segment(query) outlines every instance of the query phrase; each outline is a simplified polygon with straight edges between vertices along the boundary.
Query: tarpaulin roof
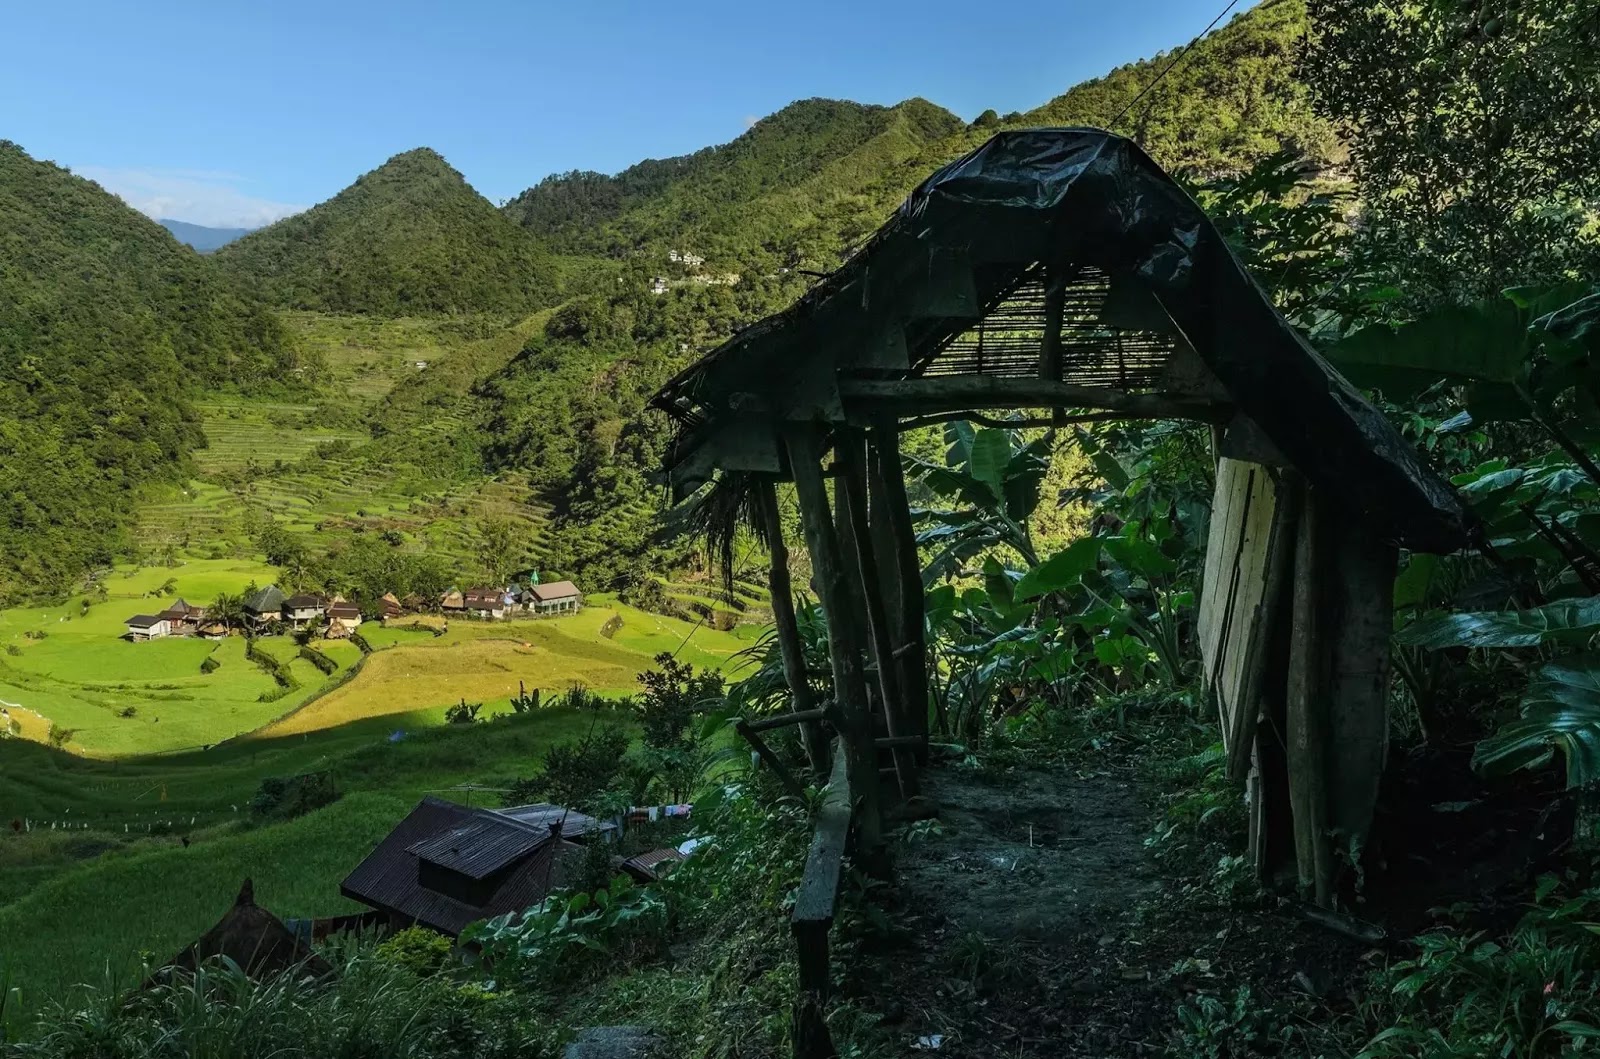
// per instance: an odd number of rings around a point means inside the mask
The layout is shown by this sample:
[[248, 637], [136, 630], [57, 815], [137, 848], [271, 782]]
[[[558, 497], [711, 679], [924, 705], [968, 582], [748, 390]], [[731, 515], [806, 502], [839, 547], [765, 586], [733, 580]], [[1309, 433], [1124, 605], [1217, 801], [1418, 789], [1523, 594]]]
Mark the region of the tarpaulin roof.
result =
[[1126, 392], [1208, 398], [1241, 412], [1315, 486], [1364, 518], [1380, 536], [1420, 550], [1450, 551], [1467, 543], [1470, 517], [1456, 493], [1426, 465], [1392, 425], [1278, 313], [1195, 202], [1131, 140], [1090, 127], [1005, 131], [928, 178], [859, 253], [787, 309], [744, 330], [667, 383], [652, 402], [680, 423], [669, 465], [679, 482], [703, 479], [715, 468], [781, 472], [784, 461], [773, 430], [776, 420], [843, 422], [842, 379], [899, 379], [959, 375], [1037, 377], [1047, 283], [1066, 287], [1059, 334], [1062, 380]]

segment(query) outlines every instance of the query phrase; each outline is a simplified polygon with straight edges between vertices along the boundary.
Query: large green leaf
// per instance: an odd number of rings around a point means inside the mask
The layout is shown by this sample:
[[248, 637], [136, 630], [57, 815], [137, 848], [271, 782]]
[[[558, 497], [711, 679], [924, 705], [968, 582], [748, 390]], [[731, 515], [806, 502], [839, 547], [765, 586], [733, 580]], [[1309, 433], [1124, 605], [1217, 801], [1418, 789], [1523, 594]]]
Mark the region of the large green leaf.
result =
[[1566, 760], [1568, 787], [1577, 788], [1600, 780], [1600, 654], [1585, 654], [1561, 659], [1544, 666], [1523, 700], [1523, 716], [1481, 743], [1474, 754], [1474, 766], [1488, 774], [1502, 774], [1522, 768], [1539, 767], [1559, 751]]
[[947, 446], [946, 455], [947, 465], [951, 467], [965, 467], [970, 461], [972, 445], [975, 435], [974, 429], [970, 423], [963, 420], [956, 420], [946, 423], [944, 433], [945, 442]]
[[1496, 298], [1466, 306], [1450, 306], [1398, 327], [1380, 323], [1361, 329], [1326, 350], [1327, 357], [1358, 385], [1380, 387], [1392, 396], [1415, 393], [1443, 378], [1510, 383], [1516, 380], [1527, 358], [1527, 333], [1522, 310], [1507, 298]]
[[1397, 634], [1396, 642], [1402, 645], [1432, 649], [1456, 647], [1501, 648], [1533, 647], [1551, 641], [1570, 640], [1592, 635], [1600, 626], [1600, 596], [1578, 599], [1564, 600], [1521, 611], [1470, 612], [1434, 615], [1417, 621]]
[[1041, 437], [1018, 449], [1012, 456], [1004, 471], [1003, 480], [1006, 511], [1012, 519], [1021, 521], [1028, 518], [1039, 504], [1041, 487], [1050, 466], [1051, 445], [1048, 437]]
[[996, 428], [984, 428], [978, 432], [972, 443], [969, 464], [969, 472], [972, 478], [984, 484], [992, 493], [992, 502], [1003, 504], [1005, 500], [1005, 473], [1014, 453], [1010, 432]]
[[1126, 536], [1110, 538], [1105, 541], [1105, 551], [1116, 564], [1131, 573], [1147, 579], [1170, 574], [1176, 571], [1176, 563], [1164, 554], [1157, 545], [1139, 536], [1130, 534]]
[[1027, 571], [1015, 587], [1014, 598], [1019, 601], [1030, 599], [1050, 593], [1066, 590], [1079, 584], [1084, 574], [1096, 567], [1103, 542], [1101, 538], [1088, 537], [1077, 540], [1038, 565]]

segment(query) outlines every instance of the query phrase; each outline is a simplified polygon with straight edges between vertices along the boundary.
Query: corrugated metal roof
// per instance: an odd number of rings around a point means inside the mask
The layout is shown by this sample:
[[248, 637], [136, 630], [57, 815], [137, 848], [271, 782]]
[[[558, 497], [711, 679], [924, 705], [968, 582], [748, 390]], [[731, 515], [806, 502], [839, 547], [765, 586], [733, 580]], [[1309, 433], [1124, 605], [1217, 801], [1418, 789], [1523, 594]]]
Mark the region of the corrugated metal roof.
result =
[[615, 830], [615, 825], [602, 822], [586, 814], [549, 803], [535, 803], [527, 805], [489, 811], [496, 815], [545, 832], [559, 823], [563, 836], [575, 837], [598, 831]]
[[538, 832], [512, 822], [480, 818], [414, 843], [407, 850], [419, 858], [455, 871], [474, 879], [482, 879], [530, 852], [550, 837], [549, 831]]
[[684, 856], [676, 848], [664, 848], [640, 853], [623, 860], [621, 867], [626, 871], [647, 881], [658, 879], [667, 870], [673, 865], [683, 860]]
[[572, 581], [559, 581], [551, 583], [531, 586], [530, 591], [536, 599], [545, 602], [580, 595], [580, 591]]
[[[474, 921], [527, 909], [539, 903], [548, 893], [565, 885], [567, 869], [583, 848], [569, 841], [549, 841], [549, 832], [520, 859], [514, 859], [501, 867], [504, 877], [480, 905], [423, 886], [419, 880], [419, 858], [410, 848], [485, 819], [505, 825], [500, 813], [486, 809], [474, 809], [429, 796], [424, 798], [341, 883], [341, 894], [414, 923], [418, 923], [454, 936]], [[532, 833], [533, 827], [510, 819], [509, 825]]]

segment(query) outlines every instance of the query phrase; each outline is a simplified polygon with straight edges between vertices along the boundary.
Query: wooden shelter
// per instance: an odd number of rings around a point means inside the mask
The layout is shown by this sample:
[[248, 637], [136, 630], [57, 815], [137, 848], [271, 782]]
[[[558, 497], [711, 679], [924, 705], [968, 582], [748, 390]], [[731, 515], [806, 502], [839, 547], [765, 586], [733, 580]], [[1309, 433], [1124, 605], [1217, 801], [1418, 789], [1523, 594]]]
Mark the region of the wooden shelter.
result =
[[[1003, 409], [1035, 411], [1034, 425], [1118, 419], [1187, 419], [1213, 424], [1221, 456], [1200, 629], [1209, 686], [1216, 692], [1237, 777], [1253, 789], [1253, 847], [1263, 873], [1292, 862], [1306, 891], [1329, 903], [1333, 840], [1358, 842], [1369, 821], [1387, 734], [1383, 712], [1395, 547], [1448, 552], [1466, 544], [1472, 528], [1463, 504], [1375, 409], [1280, 316], [1197, 205], [1130, 140], [1096, 129], [1064, 128], [1005, 132], [931, 176], [857, 254], [785, 311], [751, 326], [669, 381], [652, 401], [679, 426], [666, 468], [680, 496], [720, 474], [740, 487], [773, 552], [770, 590], [794, 709], [785, 717], [748, 722], [742, 730], [767, 757], [759, 732], [781, 722], [804, 724], [814, 769], [826, 776], [829, 728], [839, 736], [858, 859], [871, 868], [881, 848], [879, 767], [895, 780], [887, 793], [914, 794], [928, 732], [922, 581], [897, 440], [904, 428]], [[832, 702], [814, 702], [796, 627], [774, 483], [792, 480], [829, 632]], [[819, 832], [814, 856], [837, 867], [836, 837]]]

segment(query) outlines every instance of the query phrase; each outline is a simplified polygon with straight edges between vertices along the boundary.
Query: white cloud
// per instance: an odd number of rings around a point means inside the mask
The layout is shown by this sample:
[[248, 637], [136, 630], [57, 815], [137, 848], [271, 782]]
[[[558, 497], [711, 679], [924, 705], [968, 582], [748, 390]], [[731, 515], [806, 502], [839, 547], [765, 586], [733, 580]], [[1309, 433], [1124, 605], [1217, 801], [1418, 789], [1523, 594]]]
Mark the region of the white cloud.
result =
[[250, 195], [241, 190], [247, 179], [234, 173], [201, 170], [121, 168], [83, 165], [75, 170], [79, 175], [95, 181], [134, 208], [153, 218], [169, 218], [212, 227], [256, 228], [303, 210], [305, 206], [278, 202]]

